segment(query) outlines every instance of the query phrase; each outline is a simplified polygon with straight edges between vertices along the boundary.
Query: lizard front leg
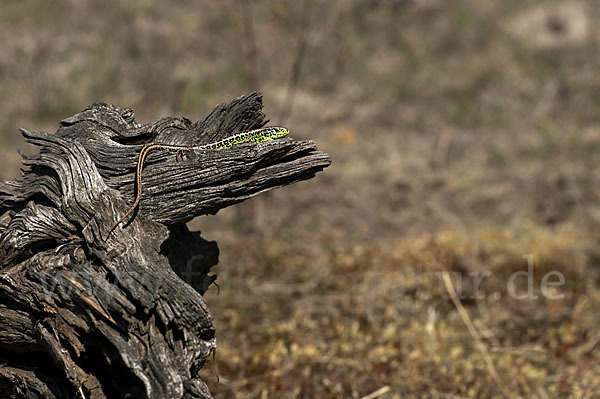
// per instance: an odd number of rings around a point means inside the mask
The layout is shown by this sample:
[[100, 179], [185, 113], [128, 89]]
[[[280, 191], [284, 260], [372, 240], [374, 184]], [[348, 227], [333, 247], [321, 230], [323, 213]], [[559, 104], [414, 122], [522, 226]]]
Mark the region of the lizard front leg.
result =
[[186, 148], [176, 149], [176, 161], [178, 161], [179, 162], [184, 160], [187, 156], [187, 155], [190, 151], [190, 149]]

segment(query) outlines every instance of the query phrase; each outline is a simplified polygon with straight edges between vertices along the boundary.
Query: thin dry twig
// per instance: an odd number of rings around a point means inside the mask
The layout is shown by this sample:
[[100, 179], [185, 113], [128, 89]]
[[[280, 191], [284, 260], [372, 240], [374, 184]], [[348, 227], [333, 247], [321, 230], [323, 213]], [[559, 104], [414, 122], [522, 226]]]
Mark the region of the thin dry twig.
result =
[[389, 386], [385, 386], [367, 395], [362, 397], [361, 399], [373, 399], [378, 397], [390, 391], [390, 387]]
[[292, 67], [290, 79], [287, 90], [286, 98], [280, 112], [279, 120], [282, 125], [291, 113], [298, 85], [299, 85], [301, 74], [301, 70], [307, 47], [310, 18], [311, 0], [304, 0], [303, 5], [300, 23], [300, 28], [298, 36], [298, 43]]
[[543, 347], [539, 346], [521, 346], [519, 347], [491, 347], [489, 352], [497, 352], [517, 354], [523, 354], [532, 352], [543, 353], [548, 352]]
[[495, 367], [487, 348], [483, 342], [479, 333], [473, 324], [466, 310], [463, 306], [458, 297], [451, 280], [448, 272], [443, 270], [442, 275], [446, 289], [469, 332], [483, 356], [490, 374], [504, 397], [508, 398], [512, 398], [516, 397], [507, 390], [503, 381]]
[[258, 60], [259, 56], [259, 50], [257, 45], [254, 25], [253, 8], [253, 1], [240, 1], [241, 8], [242, 30], [242, 39], [244, 58], [243, 63], [247, 87], [251, 90], [257, 90], [259, 87]]
[[232, 388], [236, 389], [240, 389], [240, 388], [258, 380], [272, 376], [275, 376], [279, 374], [284, 374], [293, 369], [294, 365], [293, 363], [288, 363], [283, 366], [263, 373], [258, 375], [253, 376], [244, 378], [238, 381], [230, 382], [223, 378], [220, 379], [223, 381], [223, 385], [231, 385]]

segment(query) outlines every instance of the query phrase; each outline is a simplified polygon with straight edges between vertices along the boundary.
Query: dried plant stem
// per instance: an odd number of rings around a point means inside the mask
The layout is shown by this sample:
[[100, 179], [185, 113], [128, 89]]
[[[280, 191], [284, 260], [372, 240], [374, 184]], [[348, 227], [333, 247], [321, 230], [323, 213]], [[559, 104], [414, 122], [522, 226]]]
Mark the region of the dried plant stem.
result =
[[242, 42], [244, 45], [243, 51], [244, 57], [243, 65], [245, 69], [245, 78], [247, 87], [251, 90], [257, 90], [259, 87], [258, 65], [259, 51], [256, 40], [254, 24], [253, 1], [244, 0], [240, 2], [242, 11], [241, 15], [242, 23]]
[[504, 383], [495, 367], [492, 359], [479, 333], [473, 324], [466, 310], [463, 306], [458, 297], [451, 280], [448, 272], [443, 270], [442, 275], [446, 289], [452, 300], [457, 310], [468, 330], [473, 339], [476, 343], [479, 350], [482, 354], [486, 363], [489, 372], [492, 378], [495, 382], [504, 397], [509, 398], [514, 398], [515, 396], [510, 393], [506, 388]]
[[374, 399], [390, 391], [390, 387], [389, 386], [385, 386], [367, 395], [362, 397], [361, 399]]
[[298, 35], [298, 43], [296, 52], [294, 57], [290, 79], [287, 90], [286, 96], [280, 113], [279, 120], [283, 125], [290, 114], [292, 110], [297, 88], [298, 87], [301, 75], [301, 69], [306, 52], [308, 35], [310, 22], [310, 16], [311, 0], [304, 0], [300, 22], [300, 29]]

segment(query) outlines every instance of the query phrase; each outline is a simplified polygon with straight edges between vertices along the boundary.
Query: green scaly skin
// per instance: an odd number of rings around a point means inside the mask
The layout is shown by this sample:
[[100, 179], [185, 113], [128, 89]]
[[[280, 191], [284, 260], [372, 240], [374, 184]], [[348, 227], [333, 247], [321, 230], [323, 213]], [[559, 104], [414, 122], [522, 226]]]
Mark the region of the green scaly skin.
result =
[[142, 171], [145, 160], [150, 152], [161, 150], [175, 151], [179, 152], [197, 150], [216, 150], [229, 148], [246, 143], [260, 143], [274, 140], [288, 135], [290, 132], [287, 128], [281, 127], [267, 127], [237, 134], [222, 140], [203, 145], [193, 146], [187, 146], [163, 144], [149, 144], [142, 149], [138, 157], [136, 172], [136, 179], [137, 189], [135, 201], [126, 213], [109, 229], [107, 237], [123, 221], [131, 214], [135, 211], [140, 202], [142, 193]]
[[274, 140], [288, 135], [290, 132], [287, 128], [281, 127], [267, 127], [237, 134], [216, 142], [203, 145], [201, 149], [219, 149], [232, 147], [246, 143], [259, 143]]

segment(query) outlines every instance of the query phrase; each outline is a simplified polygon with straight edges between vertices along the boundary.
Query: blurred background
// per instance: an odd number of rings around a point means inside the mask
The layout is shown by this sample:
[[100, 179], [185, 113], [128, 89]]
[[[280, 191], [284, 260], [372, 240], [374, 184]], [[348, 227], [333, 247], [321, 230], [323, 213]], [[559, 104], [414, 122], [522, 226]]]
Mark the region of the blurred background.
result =
[[[3, 0], [0, 13], [0, 180], [16, 178], [20, 165], [19, 148], [31, 153], [16, 128], [55, 131], [60, 121], [98, 100], [134, 109], [139, 123], [180, 114], [199, 121], [216, 105], [257, 89], [264, 94], [265, 111], [272, 124], [289, 126], [295, 139], [311, 139], [332, 156], [333, 164], [314, 179], [280, 189], [189, 224], [220, 246], [219, 293], [212, 287], [204, 296], [215, 318], [219, 347], [216, 358], [221, 380], [218, 384], [209, 364], [202, 372], [216, 398], [600, 398], [600, 17], [600, 3], [594, 1], [362, 0], [243, 0], [162, 2], [143, 0], [124, 2]], [[533, 259], [532, 284], [536, 298], [518, 299], [508, 294], [508, 282], [513, 273], [528, 270], [528, 259]], [[462, 318], [440, 275], [447, 270], [469, 319]], [[550, 271], [560, 271], [565, 284], [551, 287], [544, 296], [540, 285]], [[527, 293], [527, 276], [517, 282], [518, 293]]]

